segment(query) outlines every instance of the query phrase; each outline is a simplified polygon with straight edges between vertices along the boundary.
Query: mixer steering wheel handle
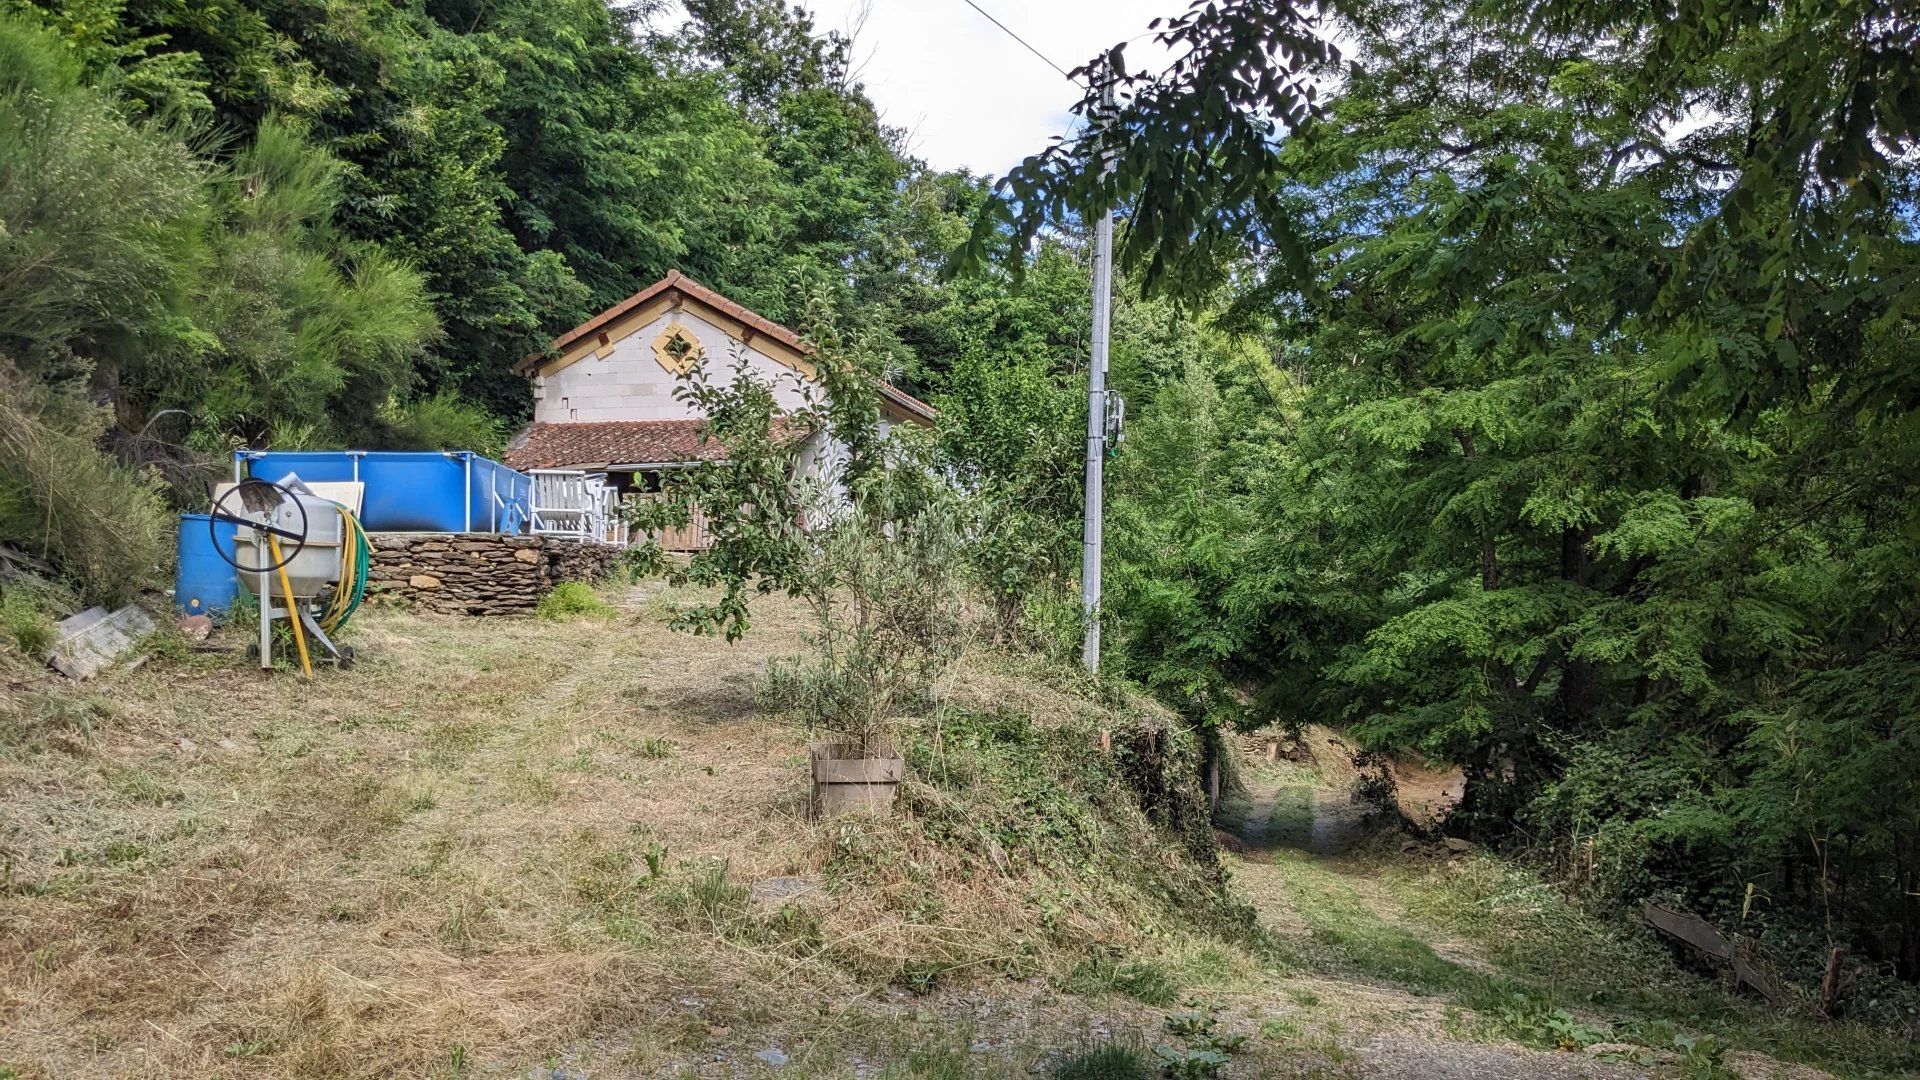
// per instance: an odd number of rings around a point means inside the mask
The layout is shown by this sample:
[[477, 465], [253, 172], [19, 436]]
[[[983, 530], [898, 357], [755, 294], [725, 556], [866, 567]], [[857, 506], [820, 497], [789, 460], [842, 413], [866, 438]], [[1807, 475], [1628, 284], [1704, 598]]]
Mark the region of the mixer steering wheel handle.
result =
[[[310, 527], [306, 507], [289, 487], [268, 481], [251, 480], [247, 483], [273, 488], [299, 511], [300, 526], [297, 532], [228, 512], [227, 501], [242, 489], [239, 485], [230, 488], [215, 501], [209, 515], [208, 530], [214, 551], [227, 563], [243, 573], [256, 574], [272, 573], [291, 563], [305, 548]], [[215, 526], [219, 522], [225, 522], [249, 528], [291, 541], [291, 547], [283, 547], [279, 558], [261, 566], [251, 566], [240, 561], [236, 544], [232, 555], [222, 548]]]

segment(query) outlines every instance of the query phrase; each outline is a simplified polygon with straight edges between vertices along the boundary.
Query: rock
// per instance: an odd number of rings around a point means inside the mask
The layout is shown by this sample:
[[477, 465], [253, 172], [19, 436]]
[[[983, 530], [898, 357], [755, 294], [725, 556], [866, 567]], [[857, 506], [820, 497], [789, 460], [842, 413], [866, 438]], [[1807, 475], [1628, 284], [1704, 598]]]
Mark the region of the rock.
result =
[[751, 887], [750, 896], [753, 901], [763, 903], [779, 903], [805, 896], [817, 891], [819, 887], [816, 879], [793, 876], [783, 876], [765, 879], [756, 883]]
[[1463, 854], [1473, 850], [1473, 844], [1465, 839], [1454, 837], [1444, 837], [1444, 845], [1450, 853]]
[[418, 574], [409, 579], [410, 586], [417, 589], [439, 589], [442, 585], [441, 579], [432, 575]]
[[769, 1047], [757, 1052], [753, 1055], [756, 1059], [772, 1067], [778, 1068], [786, 1065], [790, 1059], [786, 1053], [775, 1047]]
[[530, 548], [521, 548], [513, 552], [513, 557], [516, 561], [529, 564], [540, 562], [540, 554], [537, 550]]
[[211, 616], [204, 614], [180, 617], [177, 624], [181, 633], [192, 641], [205, 641], [209, 636], [213, 628]]
[[1629, 1061], [1642, 1066], [1663, 1067], [1678, 1064], [1682, 1057], [1676, 1051], [1651, 1048], [1634, 1044], [1613, 1042], [1603, 1042], [1584, 1047], [1584, 1053], [1591, 1057], [1613, 1060]]
[[197, 745], [192, 739], [183, 737], [178, 742], [178, 747], [181, 753], [186, 754], [192, 754], [198, 749]]

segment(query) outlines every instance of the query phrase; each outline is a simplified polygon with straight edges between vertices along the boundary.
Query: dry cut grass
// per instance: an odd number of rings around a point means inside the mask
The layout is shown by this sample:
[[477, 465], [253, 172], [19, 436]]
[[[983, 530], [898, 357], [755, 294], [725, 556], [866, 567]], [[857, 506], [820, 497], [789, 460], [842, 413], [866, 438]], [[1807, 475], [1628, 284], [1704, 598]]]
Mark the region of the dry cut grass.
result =
[[[238, 655], [173, 658], [78, 689], [16, 664], [0, 714], [0, 1075], [396, 1076], [528, 1067], [550, 1057], [644, 1075], [681, 1067], [742, 1032], [794, 1043], [846, 1035], [861, 1003], [1009, 976], [1041, 989], [1065, 978], [1090, 947], [1139, 949], [1181, 933], [1179, 914], [1148, 884], [1087, 885], [1094, 877], [953, 841], [965, 807], [935, 836], [919, 817], [882, 824], [818, 824], [807, 817], [802, 730], [754, 705], [767, 660], [800, 648], [801, 611], [773, 601], [745, 641], [732, 645], [663, 630], [664, 607], [685, 598], [645, 586], [619, 597], [615, 620], [469, 620], [377, 611], [355, 628], [360, 665], [314, 679], [251, 670]], [[1091, 725], [1109, 710], [1079, 685], [1009, 674], [1001, 663], [967, 663], [955, 677], [954, 700]], [[754, 899], [753, 884], [793, 877], [812, 892], [781, 902]]]

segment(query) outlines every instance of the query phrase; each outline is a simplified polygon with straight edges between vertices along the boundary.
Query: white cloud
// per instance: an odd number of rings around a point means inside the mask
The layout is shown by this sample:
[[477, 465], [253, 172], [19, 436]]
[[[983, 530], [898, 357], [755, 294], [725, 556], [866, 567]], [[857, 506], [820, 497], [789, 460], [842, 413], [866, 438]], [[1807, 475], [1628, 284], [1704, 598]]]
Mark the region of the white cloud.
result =
[[[888, 124], [908, 130], [910, 151], [940, 169], [964, 168], [997, 176], [1070, 129], [1072, 106], [1083, 92], [961, 0], [871, 0], [854, 46], [859, 76]], [[980, 6], [1060, 66], [1070, 71], [1118, 42], [1135, 39], [1126, 51], [1130, 68], [1138, 68], [1165, 54], [1147, 35], [1151, 20], [1184, 12], [1186, 0], [975, 0]], [[803, 0], [821, 29], [853, 30], [860, 19], [862, 0]]]

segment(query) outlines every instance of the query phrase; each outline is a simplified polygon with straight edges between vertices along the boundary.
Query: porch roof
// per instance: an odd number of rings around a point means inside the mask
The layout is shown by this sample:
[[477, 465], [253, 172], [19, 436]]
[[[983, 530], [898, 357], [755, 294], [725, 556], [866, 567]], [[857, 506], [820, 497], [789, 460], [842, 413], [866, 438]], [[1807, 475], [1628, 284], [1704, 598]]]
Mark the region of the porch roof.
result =
[[502, 458], [510, 467], [520, 470], [556, 468], [603, 469], [616, 464], [666, 464], [724, 459], [724, 449], [716, 441], [700, 439], [701, 419], [676, 420], [536, 423], [520, 432]]
[[[726, 449], [718, 440], [701, 438], [702, 419], [674, 419], [643, 421], [578, 421], [534, 423], [521, 431], [503, 455], [504, 462], [516, 470], [560, 468], [594, 471], [620, 466], [660, 466], [726, 460]], [[776, 431], [784, 433], [794, 426], [776, 417]]]

